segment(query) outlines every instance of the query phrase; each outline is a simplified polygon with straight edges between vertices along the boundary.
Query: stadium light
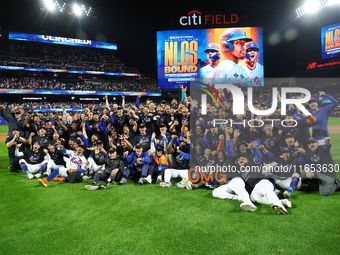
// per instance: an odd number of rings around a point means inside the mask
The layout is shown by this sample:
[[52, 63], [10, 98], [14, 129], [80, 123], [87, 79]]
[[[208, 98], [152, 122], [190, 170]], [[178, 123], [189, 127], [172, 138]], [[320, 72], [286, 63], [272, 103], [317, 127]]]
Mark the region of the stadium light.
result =
[[83, 8], [76, 4], [74, 4], [73, 7], [73, 13], [77, 16], [81, 16], [83, 12]]
[[66, 13], [69, 15], [81, 16], [84, 14], [88, 17], [94, 17], [94, 9], [91, 7], [87, 7], [83, 4], [79, 3], [69, 4], [68, 3], [61, 0], [44, 0], [42, 1], [43, 5], [40, 9], [42, 11], [46, 11], [44, 10], [51, 11], [56, 11], [56, 9], [58, 9], [60, 13]]
[[307, 0], [304, 5], [296, 9], [296, 13], [297, 17], [299, 17], [305, 14], [310, 13], [308, 14], [315, 13], [323, 8], [327, 6], [338, 4], [340, 3], [340, 0]]
[[46, 7], [49, 11], [54, 11], [55, 9], [55, 2], [52, 0], [45, 0], [44, 3]]

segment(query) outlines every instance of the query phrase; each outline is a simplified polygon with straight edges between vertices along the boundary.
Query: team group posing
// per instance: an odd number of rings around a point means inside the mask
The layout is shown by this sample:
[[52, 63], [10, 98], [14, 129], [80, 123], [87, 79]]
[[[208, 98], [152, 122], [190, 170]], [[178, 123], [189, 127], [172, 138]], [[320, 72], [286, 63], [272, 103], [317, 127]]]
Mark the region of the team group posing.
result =
[[[223, 105], [207, 105], [207, 115], [202, 115], [200, 106], [196, 100], [186, 96], [186, 88], [181, 87], [182, 99], [179, 104], [174, 98], [170, 104], [164, 101], [158, 105], [148, 99], [145, 104], [141, 104], [141, 97], [137, 97], [135, 105], [125, 105], [123, 96], [121, 105], [113, 104], [111, 109], [107, 96], [103, 112], [86, 109], [81, 114], [69, 115], [65, 110], [61, 116], [58, 112], [51, 112], [49, 119], [43, 118], [42, 113], [34, 114], [30, 111], [24, 114], [20, 111], [12, 110], [12, 115], [7, 115], [1, 106], [0, 113], [8, 121], [10, 133], [6, 141], [12, 171], [23, 170], [29, 179], [37, 178], [43, 186], [48, 186], [51, 180], [73, 182], [92, 179], [92, 183], [84, 187], [89, 190], [105, 189], [109, 183], [126, 184], [131, 177], [140, 184], [151, 184], [154, 180], [162, 187], [172, 187], [171, 178], [182, 178], [177, 187], [191, 189], [201, 187], [211, 188], [214, 197], [241, 201], [241, 208], [247, 211], [256, 211], [255, 202], [270, 204], [274, 210], [285, 215], [292, 204], [289, 200], [294, 190], [300, 188], [303, 180], [311, 188], [319, 188], [320, 195], [328, 196], [340, 187], [340, 181], [336, 178], [337, 166], [333, 161], [330, 153], [331, 143], [327, 127], [329, 113], [338, 104], [337, 100], [321, 91], [319, 97], [308, 102], [311, 114], [308, 118], [289, 105], [286, 116], [280, 116], [280, 108], [270, 116], [254, 116], [246, 108], [244, 115], [232, 115], [232, 103], [230, 91], [220, 90]], [[189, 167], [197, 169], [196, 174], [209, 166], [224, 169], [231, 165], [236, 171], [226, 172], [224, 182], [196, 180]], [[216, 118], [221, 119], [235, 120], [236, 125], [213, 125]], [[321, 108], [321, 103], [325, 97], [332, 103]], [[279, 199], [279, 189], [283, 189], [284, 199]], [[260, 104], [254, 104], [259, 109], [267, 107]], [[312, 138], [308, 133], [312, 126]], [[262, 126], [254, 122], [263, 122]], [[281, 120], [285, 121], [284, 127]], [[47, 174], [47, 178], [41, 178]]]

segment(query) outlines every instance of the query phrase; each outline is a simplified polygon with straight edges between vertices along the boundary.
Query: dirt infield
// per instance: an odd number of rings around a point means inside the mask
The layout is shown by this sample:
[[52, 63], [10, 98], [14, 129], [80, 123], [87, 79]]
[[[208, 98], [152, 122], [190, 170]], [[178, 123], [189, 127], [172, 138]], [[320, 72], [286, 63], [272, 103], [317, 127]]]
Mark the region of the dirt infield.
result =
[[[329, 126], [328, 129], [329, 129], [329, 133], [332, 134], [340, 134], [340, 126]], [[1, 133], [0, 134], [0, 142], [4, 142], [6, 140], [7, 136], [7, 134]]]
[[6, 139], [7, 138], [7, 134], [1, 133], [0, 134], [0, 142], [4, 142]]

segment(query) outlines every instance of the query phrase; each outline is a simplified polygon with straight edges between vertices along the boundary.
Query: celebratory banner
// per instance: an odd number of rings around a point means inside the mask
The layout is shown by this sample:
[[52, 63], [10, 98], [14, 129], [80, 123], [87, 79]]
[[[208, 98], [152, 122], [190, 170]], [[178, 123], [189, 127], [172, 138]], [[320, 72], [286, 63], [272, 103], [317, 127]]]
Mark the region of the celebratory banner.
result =
[[87, 47], [98, 48], [102, 49], [117, 50], [117, 44], [113, 43], [103, 42], [88, 40], [73, 38], [71, 38], [56, 36], [47, 35], [33, 34], [14, 32], [9, 32], [9, 39], [15, 40], [28, 41], [45, 43], [58, 44], [73, 46], [78, 46]]
[[[256, 27], [243, 27], [241, 28], [224, 28], [204, 29], [161, 31], [157, 31], [157, 40], [158, 80], [160, 88], [179, 88], [180, 84], [188, 85], [192, 81], [202, 77], [207, 84], [212, 82], [220, 83], [221, 79], [230, 78], [237, 79], [240, 84], [233, 84], [241, 86], [263, 86], [264, 71], [263, 70], [263, 35], [262, 28]], [[242, 81], [248, 80], [246, 83]]]
[[321, 28], [321, 49], [322, 59], [335, 57], [340, 56], [340, 23], [338, 23], [325, 27]]

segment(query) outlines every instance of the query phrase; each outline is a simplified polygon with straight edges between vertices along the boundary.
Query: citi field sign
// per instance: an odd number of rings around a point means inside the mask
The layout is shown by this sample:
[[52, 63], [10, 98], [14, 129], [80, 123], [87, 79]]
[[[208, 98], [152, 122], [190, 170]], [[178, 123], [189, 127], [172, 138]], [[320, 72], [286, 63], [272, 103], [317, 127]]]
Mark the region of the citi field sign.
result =
[[234, 24], [238, 22], [240, 17], [236, 14], [203, 14], [199, 11], [195, 10], [192, 11], [191, 11], [186, 15], [179, 18], [179, 22], [181, 26], [190, 26], [211, 25], [219, 25]]

